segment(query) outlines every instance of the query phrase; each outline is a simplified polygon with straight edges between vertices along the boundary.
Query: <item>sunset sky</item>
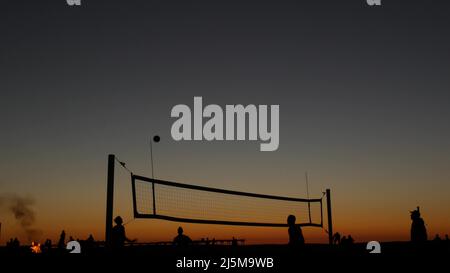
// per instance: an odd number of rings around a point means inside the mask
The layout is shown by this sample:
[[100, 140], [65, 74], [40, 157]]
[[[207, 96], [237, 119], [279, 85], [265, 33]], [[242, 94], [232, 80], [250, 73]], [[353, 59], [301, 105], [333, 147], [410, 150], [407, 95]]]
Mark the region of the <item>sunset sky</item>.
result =
[[[35, 239], [42, 241], [48, 237], [56, 241], [62, 229], [75, 238], [85, 239], [91, 232], [97, 240], [104, 240], [107, 154], [116, 154], [136, 174], [151, 176], [149, 141], [154, 134], [161, 135], [161, 142], [154, 145], [155, 178], [235, 190], [306, 198], [305, 171], [309, 173], [310, 197], [321, 197], [326, 187], [332, 190], [334, 230], [354, 237], [356, 241], [378, 240], [383, 241], [408, 240], [410, 227], [409, 211], [420, 206], [430, 236], [450, 234], [450, 22], [448, 1], [383, 1], [382, 7], [370, 7], [362, 0], [281, 1], [215, 0], [152, 1], [82, 0], [81, 7], [68, 7], [64, 1], [7, 0], [0, 9], [0, 201], [12, 195], [33, 199], [36, 220], [32, 227], [42, 231]], [[172, 106], [179, 104], [193, 105], [193, 96], [203, 96], [203, 104], [280, 104], [280, 146], [276, 152], [259, 152], [259, 141], [175, 142], [170, 135]], [[194, 239], [240, 237], [254, 243], [283, 243], [287, 241], [287, 230], [282, 228], [257, 228], [183, 224], [186, 233]], [[137, 219], [126, 225], [128, 237], [146, 241], [172, 240], [180, 223]], [[131, 186], [129, 174], [117, 165], [114, 215], [121, 215], [125, 222], [132, 220]], [[26, 235], [4, 202], [0, 202], [1, 245], [15, 235], [27, 242]], [[323, 229], [304, 228], [306, 242], [327, 242], [327, 236]]]

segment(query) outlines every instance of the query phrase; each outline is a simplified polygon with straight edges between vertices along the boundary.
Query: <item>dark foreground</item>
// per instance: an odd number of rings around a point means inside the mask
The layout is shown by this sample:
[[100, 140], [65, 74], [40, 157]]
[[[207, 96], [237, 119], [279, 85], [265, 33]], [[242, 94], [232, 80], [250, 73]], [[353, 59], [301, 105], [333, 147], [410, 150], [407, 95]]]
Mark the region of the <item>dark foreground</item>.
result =
[[420, 266], [445, 269], [450, 258], [450, 244], [444, 241], [439, 243], [430, 242], [422, 246], [418, 246], [403, 242], [381, 243], [381, 254], [370, 254], [366, 248], [366, 244], [356, 244], [347, 246], [309, 245], [302, 249], [295, 249], [282, 245], [214, 246], [196, 246], [185, 248], [179, 248], [171, 246], [129, 246], [118, 252], [110, 251], [102, 247], [87, 249], [82, 249], [82, 254], [72, 254], [56, 249], [52, 249], [40, 254], [32, 254], [28, 246], [13, 250], [5, 248], [0, 248], [0, 260], [3, 265], [13, 266], [13, 269], [39, 268], [45, 271], [77, 270], [86, 271], [98, 270], [102, 272], [107, 269], [120, 270], [127, 272], [137, 271], [144, 272], [300, 272], [306, 270], [312, 270], [320, 272], [341, 270], [360, 272], [371, 270], [380, 270], [385, 271], [394, 267], [406, 270], [415, 269]]

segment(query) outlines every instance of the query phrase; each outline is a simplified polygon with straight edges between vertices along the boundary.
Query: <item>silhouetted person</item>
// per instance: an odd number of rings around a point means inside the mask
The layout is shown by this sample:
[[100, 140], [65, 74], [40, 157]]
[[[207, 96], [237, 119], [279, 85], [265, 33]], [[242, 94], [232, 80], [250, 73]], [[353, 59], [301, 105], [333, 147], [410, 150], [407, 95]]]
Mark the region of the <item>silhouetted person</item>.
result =
[[232, 237], [232, 246], [237, 246], [238, 244], [238, 242], [236, 238], [234, 237]]
[[[71, 235], [69, 238], [69, 241], [74, 241], [75, 240]], [[78, 241], [78, 240], [77, 239], [77, 241]]]
[[13, 241], [13, 247], [15, 248], [19, 248], [20, 246], [20, 242], [16, 236]]
[[92, 234], [91, 233], [86, 241], [91, 243], [95, 243], [95, 241]]
[[13, 238], [10, 238], [11, 239], [7, 242], [6, 246], [9, 248], [12, 248], [13, 244]]
[[123, 219], [119, 216], [117, 216], [113, 221], [117, 224], [113, 227], [111, 237], [112, 245], [113, 249], [122, 249], [124, 246], [125, 242], [133, 242], [137, 241], [135, 239], [133, 240], [129, 239], [126, 237], [125, 228], [123, 225]]
[[347, 243], [350, 245], [352, 245], [354, 242], [354, 240], [351, 235], [348, 235], [347, 239]]
[[411, 213], [412, 226], [411, 224], [411, 241], [414, 242], [423, 242], [427, 241], [427, 233], [424, 220], [420, 217], [420, 211], [418, 206], [417, 209], [413, 211], [409, 212]]
[[52, 241], [50, 239], [46, 239], [45, 243], [44, 244], [44, 250], [45, 248], [48, 252], [52, 247]]
[[174, 238], [173, 243], [173, 245], [178, 246], [188, 246], [192, 244], [192, 240], [187, 236], [183, 234], [183, 228], [180, 226], [177, 231], [178, 233], [178, 235]]
[[336, 232], [333, 236], [333, 244], [336, 244], [337, 245], [341, 243], [341, 236], [339, 232]]
[[58, 243], [58, 248], [60, 249], [64, 249], [65, 247], [65, 240], [66, 234], [64, 230], [62, 230]]
[[95, 247], [95, 243], [96, 244], [94, 239], [91, 233], [85, 242], [85, 246], [87, 249], [91, 249]]
[[19, 248], [20, 247], [20, 243], [18, 239], [17, 240], [17, 236], [16, 238], [12, 239], [14, 238], [10, 238], [9, 242], [7, 242], [7, 247], [9, 247], [9, 248], [14, 250], [15, 249]]
[[287, 219], [288, 226], [289, 226], [288, 230], [289, 238], [289, 245], [294, 246], [303, 246], [305, 243], [304, 239], [300, 225], [296, 225], [296, 217], [293, 215], [289, 215]]
[[448, 241], [446, 242], [450, 241], [449, 239], [449, 235], [447, 234], [445, 234], [445, 241]]
[[439, 241], [441, 241], [441, 239], [439, 235], [440, 234], [436, 234], [434, 240], [435, 241], [441, 242]]

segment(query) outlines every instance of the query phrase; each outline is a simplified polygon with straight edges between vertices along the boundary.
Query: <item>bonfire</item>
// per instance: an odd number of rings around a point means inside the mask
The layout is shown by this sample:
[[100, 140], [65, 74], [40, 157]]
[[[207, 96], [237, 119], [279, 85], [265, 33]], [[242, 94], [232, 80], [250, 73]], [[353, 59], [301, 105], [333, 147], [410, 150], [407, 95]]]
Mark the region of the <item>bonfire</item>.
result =
[[41, 249], [41, 245], [42, 244], [38, 243], [37, 244], [33, 241], [30, 247], [30, 248], [32, 252], [33, 253], [38, 254], [42, 252]]

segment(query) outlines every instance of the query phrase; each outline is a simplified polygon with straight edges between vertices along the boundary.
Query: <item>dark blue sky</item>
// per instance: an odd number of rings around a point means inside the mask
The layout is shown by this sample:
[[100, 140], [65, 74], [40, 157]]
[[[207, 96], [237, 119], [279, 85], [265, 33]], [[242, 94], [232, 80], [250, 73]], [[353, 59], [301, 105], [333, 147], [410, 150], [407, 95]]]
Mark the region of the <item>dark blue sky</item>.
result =
[[[49, 220], [74, 221], [51, 209], [56, 202], [73, 213], [79, 213], [73, 205], [76, 200], [100, 206], [93, 215], [103, 215], [105, 166], [107, 153], [115, 153], [139, 173], [149, 174], [148, 141], [153, 134], [160, 134], [163, 140], [155, 149], [157, 177], [220, 187], [276, 194], [304, 195], [303, 171], [309, 171], [312, 179], [312, 193], [319, 196], [325, 187], [331, 187], [336, 195], [337, 226], [344, 225], [347, 211], [367, 222], [367, 214], [381, 212], [380, 202], [397, 207], [387, 217], [402, 216], [420, 203], [448, 230], [450, 222], [442, 219], [442, 214], [449, 214], [450, 110], [450, 35], [450, 4], [446, 1], [383, 1], [382, 7], [368, 7], [363, 0], [345, 1], [94, 1], [82, 0], [82, 7], [68, 7], [64, 1], [5, 1], [0, 11], [0, 151], [0, 191], [35, 195], [42, 213]], [[280, 104], [280, 149], [271, 153], [260, 153], [258, 142], [174, 142], [170, 136], [170, 109], [177, 104], [193, 104], [193, 96], [203, 96], [204, 104]], [[129, 203], [125, 197], [121, 209], [128, 212]], [[127, 184], [122, 189], [128, 197]]]

